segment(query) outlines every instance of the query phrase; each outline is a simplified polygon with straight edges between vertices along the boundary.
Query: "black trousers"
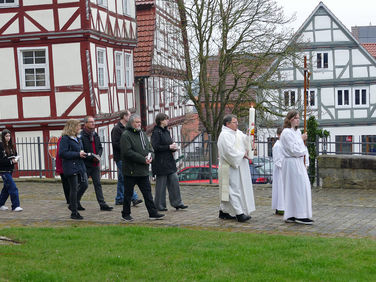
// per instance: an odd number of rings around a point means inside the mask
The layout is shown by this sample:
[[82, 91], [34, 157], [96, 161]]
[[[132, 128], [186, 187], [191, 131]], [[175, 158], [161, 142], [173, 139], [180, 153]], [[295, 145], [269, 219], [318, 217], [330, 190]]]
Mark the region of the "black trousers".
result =
[[64, 193], [67, 205], [68, 204], [69, 204], [70, 185], [69, 184], [68, 177], [66, 176], [62, 173], [60, 175], [62, 183]]
[[134, 177], [128, 176], [124, 176], [125, 180], [124, 191], [124, 198], [122, 215], [123, 217], [127, 216], [131, 214], [131, 201], [133, 194], [134, 190], [134, 186], [137, 184], [143, 196], [146, 207], [150, 216], [154, 216], [158, 213], [153, 200], [149, 178], [148, 176]]
[[[101, 179], [100, 170], [99, 166], [97, 167], [86, 168], [87, 170], [87, 176], [88, 178], [91, 177], [93, 182], [94, 189], [96, 196], [96, 198], [100, 206], [102, 206], [106, 205], [106, 203], [104, 199], [102, 188], [100, 180]], [[82, 196], [88, 187], [88, 185], [86, 185], [86, 187], [83, 186], [79, 188], [82, 192]]]

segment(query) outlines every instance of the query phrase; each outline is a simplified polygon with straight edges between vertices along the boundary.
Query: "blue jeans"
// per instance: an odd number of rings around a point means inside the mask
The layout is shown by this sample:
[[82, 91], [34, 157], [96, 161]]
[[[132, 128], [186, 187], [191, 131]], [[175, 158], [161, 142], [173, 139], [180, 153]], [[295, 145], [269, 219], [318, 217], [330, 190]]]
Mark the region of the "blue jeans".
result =
[[3, 206], [7, 200], [9, 196], [10, 196], [12, 204], [12, 210], [20, 206], [18, 190], [14, 181], [12, 177], [12, 173], [8, 172], [5, 172], [1, 174], [4, 184], [3, 188], [0, 195], [0, 206]]
[[[124, 177], [122, 171], [122, 161], [117, 161], [116, 163], [118, 170], [117, 169], [118, 174], [117, 193], [115, 200], [116, 203], [123, 202], [124, 200]], [[135, 191], [133, 192], [132, 201], [138, 199], [138, 196], [136, 192]]]

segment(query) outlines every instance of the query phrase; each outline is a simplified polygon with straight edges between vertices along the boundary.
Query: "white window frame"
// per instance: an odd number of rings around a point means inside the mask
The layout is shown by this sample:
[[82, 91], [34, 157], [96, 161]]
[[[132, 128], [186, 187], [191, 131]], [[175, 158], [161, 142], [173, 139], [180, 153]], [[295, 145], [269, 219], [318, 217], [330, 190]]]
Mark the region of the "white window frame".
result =
[[[48, 47], [35, 47], [37, 48], [21, 47], [23, 48], [18, 48], [18, 55], [19, 73], [21, 86], [21, 90], [49, 90], [50, 88], [49, 66], [48, 49]], [[45, 71], [45, 85], [43, 86], [26, 86], [26, 72], [25, 74], [26, 69], [34, 69], [39, 68], [43, 68]], [[23, 52], [27, 52], [40, 51], [42, 50], [45, 51], [45, 63], [41, 64], [24, 64], [23, 61]]]
[[107, 0], [97, 0], [97, 5], [104, 7], [106, 7], [106, 9], [108, 5]]
[[[351, 95], [351, 89], [349, 88], [336, 88], [335, 91], [335, 102], [336, 108], [350, 108], [351, 106], [351, 100], [352, 102]], [[345, 98], [344, 100], [345, 91], [348, 91], [349, 99], [349, 104], [347, 105], [341, 104], [343, 105], [339, 105], [338, 97], [339, 91], [342, 91], [341, 96], [342, 94], [342, 102], [344, 103]]]
[[[14, 3], [4, 3], [0, 3], [0, 8], [4, 8], [17, 7], [19, 6], [19, 0], [14, 0]], [[8, 1], [6, 0], [5, 0], [5, 2]]]
[[[115, 51], [114, 54], [114, 59], [116, 78], [116, 85], [118, 89], [124, 89], [125, 87], [125, 81], [124, 62], [124, 53], [120, 51]], [[120, 56], [119, 61], [117, 60], [117, 56]]]
[[[357, 88], [353, 88], [353, 107], [360, 108], [369, 107], [369, 92], [367, 87], [355, 87]], [[366, 91], [366, 100], [364, 104], [361, 103], [363, 102], [362, 95], [362, 91]], [[356, 104], [356, 97], [357, 91], [359, 91], [360, 97], [359, 96], [360, 102], [360, 104]]]
[[122, 0], [123, 8], [123, 14], [131, 17], [135, 17], [135, 13], [134, 9], [135, 5], [135, 1], [133, 0]]
[[126, 88], [129, 89], [133, 89], [134, 82], [133, 67], [133, 55], [129, 53], [125, 53], [125, 76]]
[[[107, 89], [108, 87], [108, 80], [107, 61], [106, 48], [97, 47], [97, 52], [96, 50], [97, 58], [97, 80], [98, 88], [103, 89]], [[103, 69], [103, 84], [101, 83], [100, 76], [100, 70]], [[100, 62], [100, 53], [103, 53], [103, 62]]]
[[[316, 67], [318, 70], [325, 69], [330, 69], [329, 66], [329, 60], [330, 60], [329, 56], [329, 52], [317, 52], [316, 55]], [[321, 65], [318, 65], [319, 63], [318, 59], [317, 59], [320, 54], [321, 59], [320, 64]], [[325, 68], [325, 54], [327, 59], [327, 64]]]
[[[317, 109], [317, 90], [315, 89], [311, 89], [307, 90], [309, 93], [308, 97], [307, 98], [307, 107], [311, 109]], [[310, 99], [313, 92], [314, 104], [315, 105], [311, 105], [310, 103]], [[302, 105], [304, 105], [304, 99], [302, 102]]]
[[[297, 106], [298, 98], [298, 93], [297, 89], [284, 89], [282, 92], [283, 105], [286, 107], [295, 107]], [[294, 105], [292, 105], [291, 100], [291, 92], [294, 92], [295, 94], [295, 100]], [[289, 94], [288, 105], [286, 105], [285, 100], [285, 93], [288, 92]]]

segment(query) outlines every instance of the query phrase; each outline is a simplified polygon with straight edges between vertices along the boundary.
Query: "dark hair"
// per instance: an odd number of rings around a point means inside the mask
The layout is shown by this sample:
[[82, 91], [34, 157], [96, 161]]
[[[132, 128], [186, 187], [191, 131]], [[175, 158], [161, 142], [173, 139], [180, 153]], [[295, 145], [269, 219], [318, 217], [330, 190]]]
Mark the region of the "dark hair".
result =
[[5, 135], [10, 134], [11, 134], [10, 130], [6, 129], [3, 129], [1, 133], [1, 140], [5, 151], [8, 156], [12, 155], [13, 152], [14, 154], [14, 149], [13, 145], [12, 138], [10, 139], [8, 143], [6, 143], [5, 139]]
[[129, 116], [131, 114], [129, 110], [124, 110], [120, 112], [119, 115], [119, 119], [123, 119], [124, 116]]
[[91, 118], [95, 119], [94, 118], [93, 116], [86, 116], [84, 119], [84, 124], [88, 123], [88, 120]]
[[278, 135], [282, 135], [281, 134], [283, 130], [283, 128], [282, 127], [278, 127], [277, 130], [276, 134]]
[[224, 116], [223, 121], [223, 125], [225, 126], [232, 121], [233, 118], [237, 119], [237, 116], [236, 116], [232, 114], [228, 114]]
[[167, 114], [163, 113], [158, 113], [156, 116], [156, 117], [155, 121], [158, 126], [160, 126], [162, 120], [163, 121], [169, 119], [169, 116]]
[[300, 113], [296, 110], [290, 110], [287, 115], [285, 119], [284, 120], [283, 128], [291, 128], [291, 119], [295, 117], [295, 116], [299, 114]]

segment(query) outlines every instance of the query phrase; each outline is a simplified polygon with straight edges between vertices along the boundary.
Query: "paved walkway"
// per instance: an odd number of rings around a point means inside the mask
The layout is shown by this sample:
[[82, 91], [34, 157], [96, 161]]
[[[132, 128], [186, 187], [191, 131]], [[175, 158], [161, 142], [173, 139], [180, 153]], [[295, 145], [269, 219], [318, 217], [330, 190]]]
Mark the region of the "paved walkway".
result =
[[[235, 221], [218, 219], [218, 187], [212, 186], [181, 186], [182, 196], [185, 204], [189, 205], [189, 209], [182, 211], [176, 211], [171, 206], [166, 213], [165, 219], [160, 221], [149, 221], [146, 209], [144, 204], [132, 208], [132, 215], [136, 221], [129, 223], [121, 222], [121, 206], [115, 206], [114, 210], [110, 212], [100, 211], [96, 201], [93, 187], [90, 183], [81, 203], [87, 209], [80, 214], [85, 218], [81, 221], [71, 220], [63, 195], [61, 183], [31, 182], [18, 182], [17, 184], [20, 194], [21, 205], [25, 210], [19, 213], [8, 211], [0, 211], [0, 228], [15, 226], [76, 226], [110, 224], [134, 224], [158, 226], [178, 226], [199, 229], [222, 230], [237, 232], [257, 232], [279, 234], [296, 234], [318, 236], [341, 237], [368, 237], [376, 240], [376, 190], [312, 189], [314, 225], [310, 226], [299, 225], [294, 223], [284, 223], [281, 216], [274, 215], [270, 207], [271, 203], [271, 187], [261, 185], [254, 188], [256, 203], [256, 211], [252, 213], [252, 219], [245, 223], [239, 223]], [[116, 184], [103, 185], [105, 200], [113, 206], [116, 189]], [[10, 208], [10, 200], [5, 204]]]

